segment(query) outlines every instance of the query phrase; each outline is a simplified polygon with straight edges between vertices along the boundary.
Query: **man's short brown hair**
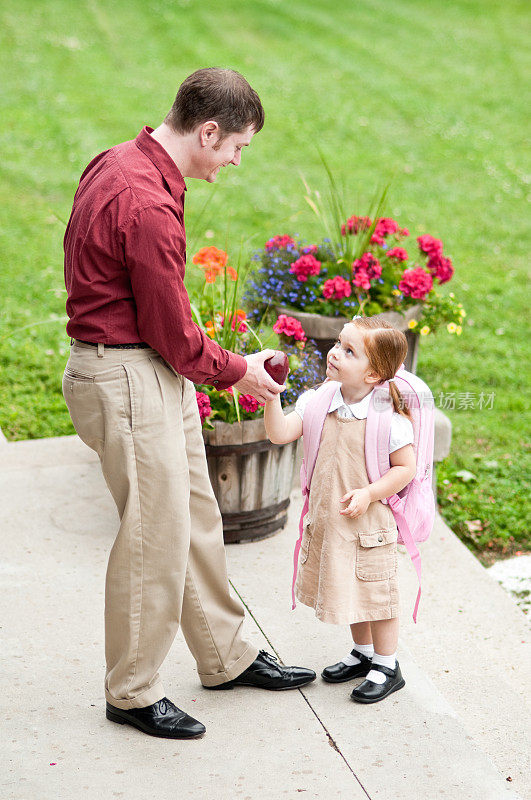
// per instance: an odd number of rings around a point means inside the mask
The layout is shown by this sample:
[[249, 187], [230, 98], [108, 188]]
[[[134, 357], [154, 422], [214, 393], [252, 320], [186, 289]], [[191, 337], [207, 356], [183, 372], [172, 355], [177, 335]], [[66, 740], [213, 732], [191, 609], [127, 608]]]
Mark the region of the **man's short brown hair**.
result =
[[222, 137], [232, 133], [244, 131], [251, 124], [256, 134], [264, 125], [264, 112], [258, 95], [241, 74], [231, 69], [213, 68], [204, 68], [193, 73], [181, 84], [172, 107], [164, 120], [176, 133], [186, 134], [209, 119], [218, 123]]

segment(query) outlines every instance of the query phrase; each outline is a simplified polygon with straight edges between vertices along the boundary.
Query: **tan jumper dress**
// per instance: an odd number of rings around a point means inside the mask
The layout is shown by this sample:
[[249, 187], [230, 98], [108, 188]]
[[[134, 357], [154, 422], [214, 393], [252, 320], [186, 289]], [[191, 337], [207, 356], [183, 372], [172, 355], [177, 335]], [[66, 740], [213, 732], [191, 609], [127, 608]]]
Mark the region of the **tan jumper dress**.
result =
[[397, 528], [391, 509], [380, 501], [372, 502], [364, 514], [355, 519], [339, 514], [340, 510], [348, 507], [348, 502], [340, 503], [340, 499], [348, 490], [369, 486], [364, 450], [366, 419], [344, 418], [336, 410], [327, 414], [311, 484], [308, 513], [305, 518], [295, 593], [300, 602], [314, 608], [317, 618], [327, 623], [344, 624], [393, 618], [399, 616], [399, 601], [397, 575]]

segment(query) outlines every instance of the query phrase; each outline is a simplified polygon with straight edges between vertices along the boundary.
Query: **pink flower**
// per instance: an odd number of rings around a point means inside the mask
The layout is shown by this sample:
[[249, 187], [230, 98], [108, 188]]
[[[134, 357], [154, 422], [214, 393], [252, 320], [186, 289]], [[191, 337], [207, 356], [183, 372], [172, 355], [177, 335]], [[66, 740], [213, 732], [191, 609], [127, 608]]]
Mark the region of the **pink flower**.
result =
[[303, 255], [291, 264], [290, 273], [296, 274], [298, 281], [303, 282], [307, 281], [309, 276], [314, 275], [319, 275], [321, 264], [313, 255]]
[[369, 229], [372, 223], [370, 218], [366, 216], [365, 217], [359, 216], [354, 215], [349, 218], [346, 223], [342, 225], [341, 230], [341, 234], [346, 237], [347, 233], [347, 229], [349, 234], [353, 234], [355, 235], [361, 230]]
[[261, 405], [265, 405], [263, 403], [259, 403], [252, 395], [248, 394], [244, 395], [240, 395], [238, 399], [240, 404], [245, 411], [251, 413], [255, 413]]
[[305, 335], [301, 323], [292, 317], [282, 314], [281, 313], [273, 327], [273, 331], [279, 335], [283, 334], [287, 336], [293, 336], [295, 340], [305, 342], [307, 337]]
[[[245, 321], [246, 317], [246, 312], [242, 309], [237, 309], [232, 318], [231, 327], [233, 331], [237, 330], [242, 333], [245, 333], [248, 329]], [[221, 315], [221, 326], [224, 327], [225, 321], [224, 315]]]
[[295, 240], [291, 237], [287, 235], [277, 235], [272, 238], [265, 243], [265, 249], [270, 251], [271, 250], [285, 249], [289, 246], [296, 246]]
[[433, 255], [428, 260], [427, 267], [441, 285], [451, 279], [454, 273], [454, 269], [451, 260], [440, 255]]
[[314, 244], [303, 247], [300, 252], [304, 255], [311, 254], [309, 255], [314, 255], [317, 253], [318, 249], [318, 245]]
[[408, 261], [408, 255], [407, 251], [403, 248], [395, 247], [387, 251], [386, 255], [390, 258], [394, 259], [398, 261]]
[[380, 218], [377, 222], [370, 242], [381, 245], [383, 244], [386, 236], [396, 233], [398, 229], [398, 223], [390, 218]]
[[406, 228], [399, 228], [398, 233], [397, 231], [397, 236], [402, 238], [405, 237], [409, 236], [410, 233], [408, 229]]
[[356, 273], [353, 280], [354, 285], [358, 287], [362, 288], [366, 291], [369, 291], [371, 287], [370, 279], [367, 271], [362, 268], [359, 268]]
[[360, 259], [356, 259], [352, 264], [353, 276], [353, 281], [355, 286], [360, 287], [367, 291], [370, 289], [370, 281], [380, 277], [382, 272], [382, 268], [377, 258], [367, 251]]
[[212, 414], [212, 410], [209, 396], [204, 393], [196, 391], [196, 398], [199, 410], [200, 417], [201, 419], [201, 423]]
[[338, 300], [351, 295], [352, 290], [350, 282], [339, 276], [332, 279], [328, 279], [325, 283], [323, 289], [323, 296], [328, 299], [332, 297]]
[[377, 258], [367, 251], [361, 258], [354, 261], [352, 265], [353, 271], [353, 282], [355, 286], [362, 288], [366, 291], [369, 291], [371, 287], [371, 280], [380, 277], [382, 270], [381, 266]]
[[442, 241], [434, 238], [430, 235], [424, 235], [417, 238], [417, 241], [419, 249], [430, 256], [442, 256], [443, 246]]
[[419, 299], [424, 300], [426, 296], [433, 287], [433, 277], [421, 267], [405, 270], [399, 283], [398, 288], [402, 293], [415, 299]]

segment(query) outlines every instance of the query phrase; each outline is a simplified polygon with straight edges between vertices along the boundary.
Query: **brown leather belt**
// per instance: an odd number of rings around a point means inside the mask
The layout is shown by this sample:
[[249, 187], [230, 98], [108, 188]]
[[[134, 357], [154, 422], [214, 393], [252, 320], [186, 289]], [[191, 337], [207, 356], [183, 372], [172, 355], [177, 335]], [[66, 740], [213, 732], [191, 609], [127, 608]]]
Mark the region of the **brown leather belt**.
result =
[[[143, 341], [139, 343], [110, 344], [104, 344], [104, 348], [121, 349], [151, 348], [151, 346]], [[74, 340], [76, 341], [96, 347], [99, 345], [95, 342], [90, 342], [83, 340]]]

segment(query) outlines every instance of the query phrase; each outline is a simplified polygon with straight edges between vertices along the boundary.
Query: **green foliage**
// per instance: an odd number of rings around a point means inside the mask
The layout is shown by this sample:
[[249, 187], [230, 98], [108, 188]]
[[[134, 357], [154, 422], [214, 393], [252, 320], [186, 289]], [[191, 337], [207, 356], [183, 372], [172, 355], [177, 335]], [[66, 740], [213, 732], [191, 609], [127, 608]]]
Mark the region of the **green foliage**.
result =
[[461, 335], [463, 322], [466, 314], [462, 304], [456, 300], [454, 293], [445, 294], [434, 289], [429, 295], [427, 300], [422, 306], [422, 314], [418, 321], [418, 325], [415, 329], [422, 329], [425, 325], [429, 328], [431, 332], [435, 333], [436, 329], [444, 323], [447, 323], [447, 329], [449, 333], [454, 334]]
[[[492, 564], [495, 559], [529, 547], [529, 532], [531, 528], [531, 516], [528, 502], [522, 505], [521, 497], [528, 498], [531, 487], [519, 463], [511, 454], [505, 453], [497, 459], [486, 460], [480, 453], [469, 456], [454, 455], [438, 468], [438, 502], [442, 513], [449, 525], [474, 552], [486, 566]], [[455, 469], [470, 461], [476, 477], [469, 480], [466, 475], [469, 471]], [[465, 472], [465, 478], [458, 476]]]
[[[255, 0], [214, 3], [203, 0], [116, 0], [111, 4], [21, 0], [0, 9], [0, 97], [2, 104], [0, 190], [0, 426], [10, 440], [74, 433], [61, 394], [61, 375], [67, 356], [62, 265], [62, 236], [79, 176], [91, 157], [113, 144], [134, 137], [144, 123], [156, 127], [172, 103], [177, 85], [195, 68], [223, 64], [241, 70], [261, 96], [267, 117], [264, 129], [244, 152], [242, 166], [224, 170], [189, 251], [214, 242], [225, 249], [228, 229], [232, 241], [254, 234], [253, 250], [273, 235], [293, 231], [313, 241], [323, 232], [310, 207], [302, 203], [301, 170], [309, 186], [323, 185], [324, 174], [316, 143], [344, 187], [350, 214], [369, 206], [375, 181], [395, 173], [386, 212], [420, 234], [429, 233], [441, 239], [457, 270], [451, 288], [467, 310], [462, 337], [449, 336], [444, 328], [422, 339], [418, 372], [436, 392], [496, 392], [494, 409], [448, 411], [453, 424], [452, 453], [440, 470], [441, 482], [464, 468], [477, 475], [477, 482], [457, 483], [457, 499], [447, 502], [441, 487], [442, 511], [449, 523], [477, 551], [530, 548], [526, 487], [522, 478], [530, 463], [522, 440], [529, 388], [524, 365], [529, 362], [528, 305], [524, 290], [530, 242], [522, 202], [529, 192], [520, 150], [527, 110], [515, 86], [524, 87], [530, 61], [524, 34], [527, 8], [522, 2], [386, 0], [334, 4], [326, 0]], [[188, 179], [187, 222], [191, 230], [214, 187]], [[471, 541], [465, 522], [478, 519], [490, 541]], [[500, 464], [497, 470], [487, 469], [474, 453]]]

